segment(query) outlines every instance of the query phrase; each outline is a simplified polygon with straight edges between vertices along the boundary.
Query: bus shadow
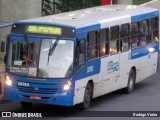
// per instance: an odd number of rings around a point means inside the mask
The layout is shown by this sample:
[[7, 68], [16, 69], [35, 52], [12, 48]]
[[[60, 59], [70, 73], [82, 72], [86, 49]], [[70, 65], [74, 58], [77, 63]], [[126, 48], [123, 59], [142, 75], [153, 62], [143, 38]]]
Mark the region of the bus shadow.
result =
[[92, 100], [94, 101], [91, 103], [93, 103], [91, 107], [96, 107], [101, 105], [101, 104], [109, 102], [114, 100], [120, 97], [124, 97], [134, 95], [140, 92], [141, 91], [145, 91], [146, 89], [147, 87], [147, 89], [153, 85], [150, 83], [139, 83], [135, 85], [134, 92], [131, 94], [124, 93], [123, 89], [118, 90], [104, 95], [96, 98]]

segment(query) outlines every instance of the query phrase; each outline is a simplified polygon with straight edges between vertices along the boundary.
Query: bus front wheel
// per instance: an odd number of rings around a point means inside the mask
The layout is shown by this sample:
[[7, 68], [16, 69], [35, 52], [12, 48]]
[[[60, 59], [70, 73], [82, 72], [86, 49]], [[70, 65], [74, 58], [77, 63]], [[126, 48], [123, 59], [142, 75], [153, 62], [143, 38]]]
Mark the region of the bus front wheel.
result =
[[128, 82], [127, 86], [124, 90], [125, 93], [129, 94], [133, 92], [134, 88], [136, 75], [135, 76], [135, 72], [132, 68], [129, 74]]
[[23, 108], [31, 108], [32, 104], [32, 103], [25, 102], [21, 102], [22, 109]]
[[92, 95], [93, 91], [93, 87], [91, 83], [87, 83], [87, 85], [85, 89], [84, 98], [82, 103], [80, 104], [79, 105], [79, 109], [84, 110], [86, 110], [88, 107], [89, 109], [89, 107], [91, 103]]

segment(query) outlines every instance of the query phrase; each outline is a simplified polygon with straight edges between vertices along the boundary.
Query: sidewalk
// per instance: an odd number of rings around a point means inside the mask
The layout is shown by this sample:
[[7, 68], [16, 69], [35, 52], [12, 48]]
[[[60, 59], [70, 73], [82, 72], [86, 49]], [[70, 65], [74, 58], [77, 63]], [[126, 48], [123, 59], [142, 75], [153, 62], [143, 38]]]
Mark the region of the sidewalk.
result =
[[0, 89], [0, 100], [1, 102], [3, 95], [4, 97], [4, 65], [3, 61], [0, 61], [0, 86], [1, 84]]
[[4, 98], [0, 98], [0, 104], [6, 103], [10, 101], [5, 100]]

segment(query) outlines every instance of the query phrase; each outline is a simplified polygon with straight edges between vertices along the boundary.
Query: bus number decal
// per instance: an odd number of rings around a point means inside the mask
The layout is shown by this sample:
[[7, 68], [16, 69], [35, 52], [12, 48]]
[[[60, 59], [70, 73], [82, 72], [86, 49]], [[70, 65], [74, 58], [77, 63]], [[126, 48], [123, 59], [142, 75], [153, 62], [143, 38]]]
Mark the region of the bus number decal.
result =
[[94, 66], [89, 66], [87, 69], [87, 73], [93, 72], [94, 70]]
[[108, 73], [112, 73], [118, 71], [119, 67], [119, 63], [117, 62], [109, 61], [108, 64], [108, 68], [107, 69]]
[[29, 83], [22, 82], [18, 82], [18, 86], [29, 87]]

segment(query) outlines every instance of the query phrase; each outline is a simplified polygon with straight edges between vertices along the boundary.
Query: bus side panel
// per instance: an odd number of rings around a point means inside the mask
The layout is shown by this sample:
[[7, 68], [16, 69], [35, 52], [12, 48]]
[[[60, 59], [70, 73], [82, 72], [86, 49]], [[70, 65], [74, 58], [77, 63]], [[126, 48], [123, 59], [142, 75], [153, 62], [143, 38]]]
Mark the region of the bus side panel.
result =
[[138, 64], [136, 64], [136, 61], [131, 61], [131, 51], [127, 51], [125, 52], [121, 52], [120, 55], [120, 80], [118, 81], [119, 87], [120, 88], [122, 88], [127, 87], [128, 81], [129, 73], [132, 67], [132, 66], [136, 66], [136, 68], [138, 68]]
[[117, 82], [119, 79], [119, 54], [115, 54], [117, 55], [108, 56], [108, 57], [101, 58], [101, 66], [100, 73], [98, 75], [98, 83], [97, 88], [98, 86], [97, 92], [94, 97], [97, 97], [113, 91], [117, 89], [118, 87]]
[[92, 61], [88, 61], [85, 66], [81, 69], [80, 70], [76, 75], [75, 87], [74, 98], [74, 105], [79, 103], [83, 102], [85, 89], [87, 84], [89, 80], [92, 80], [94, 85], [93, 91], [97, 91], [96, 89], [97, 79], [97, 75], [100, 71], [100, 60], [94, 60]]
[[87, 84], [89, 80], [93, 80], [94, 84], [94, 90], [95, 92], [95, 88], [97, 84], [97, 75], [95, 75], [81, 79], [75, 81], [75, 85], [74, 98], [74, 105], [78, 104], [83, 102], [85, 90]]
[[[117, 90], [123, 88], [127, 86], [128, 76], [128, 74], [133, 63], [134, 62], [132, 60], [132, 64], [128, 57], [129, 55], [130, 57], [130, 52], [125, 52], [123, 53], [119, 52], [118, 54], [110, 56], [106, 58], [102, 58], [101, 61], [101, 68], [100, 73], [98, 79], [98, 81], [101, 83], [98, 85], [101, 90], [102, 91], [97, 91], [100, 93], [96, 95], [98, 96]], [[100, 21], [101, 25], [101, 28], [109, 28], [113, 26], [119, 25], [120, 27], [123, 24], [131, 23], [131, 19], [129, 15], [125, 15], [120, 17], [108, 18], [110, 19]], [[138, 67], [139, 67], [139, 65], [135, 65]], [[110, 66], [112, 68], [107, 68]], [[137, 62], [135, 61], [134, 61], [135, 64]], [[117, 65], [116, 67], [114, 66]], [[94, 97], [96, 97], [95, 95]], [[115, 69], [117, 70], [114, 70]]]
[[135, 67], [136, 71], [136, 82], [140, 81], [141, 76], [140, 78], [141, 75], [140, 72], [140, 67], [139, 69], [140, 64], [140, 60], [139, 53], [140, 53], [139, 48], [134, 48], [136, 49], [131, 49], [131, 66], [134, 67]]
[[[157, 66], [158, 52], [158, 44], [156, 43], [151, 45], [150, 45], [140, 48], [140, 71], [141, 76], [140, 81], [141, 81], [146, 78], [154, 74], [154, 72], [155, 74], [157, 70]], [[155, 49], [154, 50], [153, 54], [152, 52], [151, 54], [148, 50], [151, 48]]]
[[[131, 50], [131, 57], [132, 61], [139, 59], [139, 67], [141, 67], [137, 70], [136, 79], [136, 83], [137, 83], [148, 77], [154, 73], [155, 69], [156, 65], [157, 67], [156, 61], [158, 60], [154, 58], [156, 58], [156, 54], [154, 57], [153, 53], [149, 53], [146, 45], [145, 47], [139, 46], [141, 47]], [[155, 11], [149, 11], [139, 14], [141, 13], [134, 14], [136, 15], [131, 16], [131, 21], [134, 22], [139, 22], [143, 20], [149, 19], [153, 17], [157, 17], [159, 13], [158, 12], [158, 11], [153, 10]], [[153, 60], [154, 59], [156, 60]], [[151, 61], [152, 60], [154, 61]]]

